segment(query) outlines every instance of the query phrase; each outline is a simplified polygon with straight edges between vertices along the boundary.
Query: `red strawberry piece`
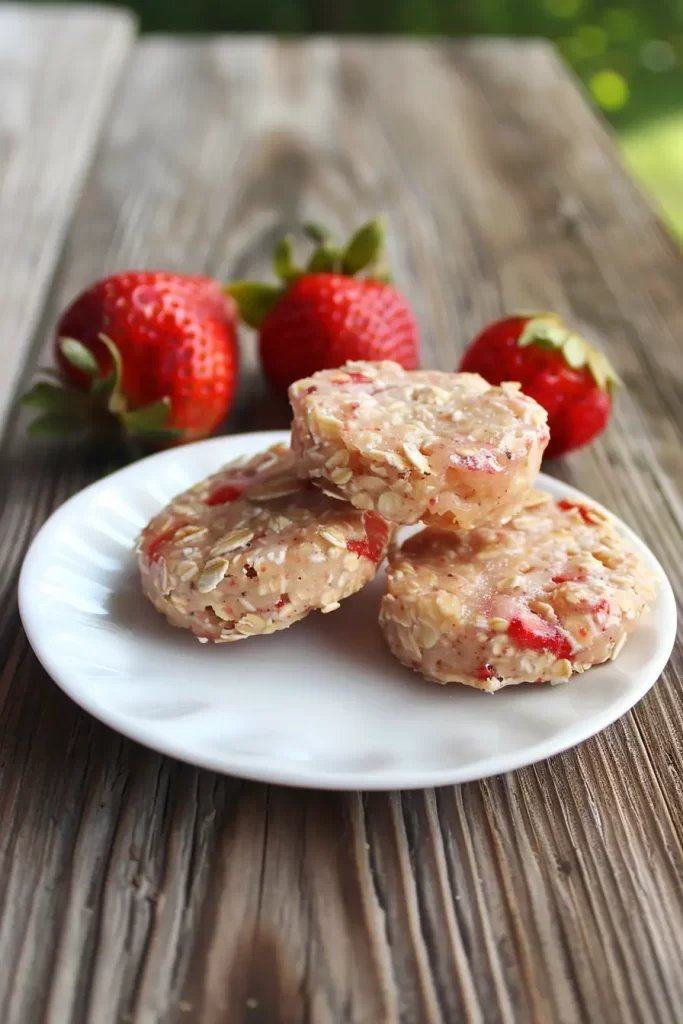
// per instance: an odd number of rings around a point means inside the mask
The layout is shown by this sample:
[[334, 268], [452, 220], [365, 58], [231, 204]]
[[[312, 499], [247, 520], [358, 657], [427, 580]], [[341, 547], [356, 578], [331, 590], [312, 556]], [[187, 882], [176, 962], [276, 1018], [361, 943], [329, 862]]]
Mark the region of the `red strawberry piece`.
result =
[[204, 500], [204, 504], [211, 506], [223, 505], [236, 500], [253, 481], [259, 471], [252, 466], [248, 466], [227, 470], [220, 475], [208, 495]]
[[156, 534], [149, 532], [145, 537], [141, 545], [141, 551], [146, 557], [148, 561], [157, 561], [160, 557], [165, 547], [173, 538], [178, 530], [187, 524], [187, 520], [176, 520], [172, 525], [160, 534]]
[[349, 380], [354, 383], [371, 383], [371, 379], [364, 374], [359, 372], [354, 371], [350, 372], [347, 371], [346, 375]]
[[476, 673], [476, 677], [483, 681], [489, 680], [494, 677], [495, 673], [493, 667], [489, 664], [483, 664], [477, 668]]
[[381, 560], [389, 535], [389, 527], [386, 521], [376, 512], [371, 511], [363, 513], [363, 523], [365, 531], [365, 538], [361, 540], [348, 540], [347, 549], [361, 557], [366, 557], [376, 564]]
[[78, 297], [62, 315], [55, 333], [55, 357], [66, 388], [40, 381], [25, 398], [25, 403], [39, 409], [42, 413], [32, 426], [32, 433], [43, 434], [89, 425], [111, 425], [116, 419], [128, 435], [171, 442], [184, 441], [209, 436], [226, 416], [234, 396], [238, 365], [234, 305], [224, 294], [220, 284], [208, 278], [152, 271], [128, 271], [97, 281]]
[[572, 651], [572, 645], [569, 636], [559, 627], [548, 623], [539, 617], [531, 615], [527, 618], [513, 618], [508, 624], [508, 634], [520, 649], [525, 649], [551, 652], [557, 659], [570, 658]]
[[224, 483], [212, 491], [204, 501], [204, 504], [211, 506], [216, 506], [229, 503], [238, 499], [242, 493], [243, 487], [230, 483]]
[[557, 500], [557, 506], [561, 509], [566, 511], [576, 509], [585, 523], [591, 525], [596, 521], [591, 518], [589, 511], [583, 505], [569, 501], [565, 499]]
[[409, 370], [418, 367], [418, 331], [412, 311], [405, 298], [391, 285], [383, 263], [383, 223], [376, 219], [360, 229], [344, 249], [336, 248], [322, 229], [310, 225], [305, 229], [308, 236], [319, 243], [305, 270], [293, 264], [291, 242], [285, 238], [276, 249], [274, 267], [282, 283], [278, 286], [247, 282], [236, 282], [227, 289], [237, 302], [243, 320], [258, 331], [261, 361], [266, 375], [277, 389], [284, 393], [292, 382], [320, 370], [339, 367], [349, 360], [394, 360]]
[[619, 379], [604, 355], [578, 335], [568, 329], [555, 314], [539, 314], [528, 316], [509, 316], [487, 326], [468, 347], [460, 364], [461, 371], [478, 373], [495, 386], [506, 380], [519, 381], [525, 394], [533, 398], [547, 410], [551, 438], [544, 456], [556, 457], [588, 444], [604, 430], [610, 417], [613, 391], [619, 385]]

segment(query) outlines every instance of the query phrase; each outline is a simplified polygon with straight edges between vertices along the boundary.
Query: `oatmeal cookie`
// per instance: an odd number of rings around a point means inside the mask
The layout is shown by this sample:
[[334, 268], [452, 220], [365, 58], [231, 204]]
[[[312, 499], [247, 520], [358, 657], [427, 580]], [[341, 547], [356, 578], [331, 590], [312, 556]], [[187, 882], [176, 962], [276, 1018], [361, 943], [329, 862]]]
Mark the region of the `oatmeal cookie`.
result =
[[325, 613], [338, 609], [340, 602], [372, 580], [385, 553], [392, 529], [378, 512], [363, 511], [324, 493], [297, 477], [292, 451], [280, 444], [245, 461], [234, 462], [175, 499], [148, 524], [138, 541], [137, 555], [144, 593], [172, 625], [188, 629], [204, 641], [227, 642], [284, 629], [318, 608]]
[[477, 374], [406, 370], [393, 362], [353, 362], [337, 370], [326, 370], [292, 384], [289, 394], [294, 413], [292, 444], [302, 474], [324, 489], [347, 499], [358, 509], [375, 510], [395, 524], [410, 524], [420, 521], [442, 528], [470, 529], [483, 524], [498, 525], [518, 511], [538, 471], [549, 436], [545, 409], [521, 393], [516, 382], [493, 387]]
[[390, 556], [386, 592], [381, 606], [380, 625], [391, 650], [400, 661], [438, 683], [457, 682], [488, 691], [523, 682], [562, 682], [592, 666], [615, 658], [655, 595], [647, 568], [616, 531], [609, 516], [591, 505], [552, 500], [548, 494], [533, 491], [527, 498], [526, 507], [505, 526], [458, 533], [428, 529], [416, 534]]

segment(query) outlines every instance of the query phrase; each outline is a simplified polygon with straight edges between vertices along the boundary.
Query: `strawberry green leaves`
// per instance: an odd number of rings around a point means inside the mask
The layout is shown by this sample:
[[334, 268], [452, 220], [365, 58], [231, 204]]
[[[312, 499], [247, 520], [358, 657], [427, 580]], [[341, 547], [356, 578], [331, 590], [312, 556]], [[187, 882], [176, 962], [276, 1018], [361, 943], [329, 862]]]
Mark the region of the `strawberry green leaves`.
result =
[[97, 376], [99, 372], [98, 364], [92, 352], [88, 349], [78, 340], [71, 338], [62, 338], [60, 342], [62, 352], [68, 362], [76, 368], [86, 373], [90, 376]]
[[308, 222], [303, 225], [302, 229], [305, 236], [311, 241], [317, 244], [322, 244], [331, 240], [331, 232], [324, 226], [316, 222]]
[[291, 237], [287, 235], [282, 238], [276, 246], [273, 256], [273, 268], [276, 275], [284, 284], [288, 284], [297, 279], [302, 274], [302, 270], [296, 266], [293, 256], [293, 243]]
[[364, 271], [366, 278], [388, 284], [393, 283], [393, 278], [385, 262], [384, 255], [384, 249], [386, 226], [384, 217], [379, 217], [360, 228], [353, 236], [341, 256], [342, 272], [353, 277]]
[[62, 386], [45, 381], [38, 381], [23, 397], [22, 402], [24, 406], [37, 409], [47, 413], [61, 414], [68, 411], [72, 398], [68, 390]]
[[[166, 427], [171, 411], [170, 401], [167, 397], [135, 409], [129, 409], [126, 397], [122, 389], [123, 365], [118, 347], [105, 334], [100, 334], [99, 339], [107, 349], [111, 358], [112, 370], [104, 376], [92, 352], [78, 340], [71, 338], [59, 338], [60, 350], [67, 362], [90, 378], [89, 386], [82, 390], [67, 384], [39, 381], [23, 396], [22, 404], [40, 413], [29, 426], [28, 433], [35, 437], [48, 437], [81, 430], [94, 425], [111, 433], [119, 424], [126, 436], [148, 444], [167, 443], [181, 433]], [[53, 376], [53, 371], [43, 371], [46, 375]]]
[[345, 274], [352, 276], [376, 264], [380, 258], [383, 250], [385, 230], [383, 218], [377, 218], [360, 228], [351, 238], [342, 256], [342, 269]]
[[147, 445], [164, 445], [175, 439], [182, 438], [182, 431], [166, 426], [171, 410], [171, 403], [169, 398], [163, 398], [144, 406], [131, 410], [119, 412], [118, 418], [124, 429], [127, 437], [137, 440]]
[[341, 248], [334, 240], [332, 234], [325, 226], [311, 221], [303, 225], [302, 234], [316, 245], [303, 270], [295, 261], [293, 239], [288, 235], [284, 236], [275, 247], [272, 260], [273, 270], [279, 281], [278, 285], [249, 281], [236, 281], [226, 285], [223, 292], [233, 298], [237, 305], [241, 320], [255, 330], [260, 330], [265, 319], [293, 283], [306, 274], [342, 274], [349, 277], [363, 274], [368, 279], [391, 283], [392, 279], [383, 259], [385, 228], [384, 218], [380, 217], [369, 222], [357, 230], [346, 245]]
[[284, 289], [279, 287], [259, 282], [239, 281], [226, 286], [225, 292], [233, 298], [237, 305], [240, 317], [248, 326], [258, 330], [268, 314], [274, 307], [284, 293]]
[[311, 256], [307, 266], [308, 273], [332, 273], [339, 272], [341, 265], [341, 252], [338, 247], [328, 241], [324, 241], [318, 246]]
[[[89, 417], [89, 401], [87, 395], [57, 383], [46, 381], [39, 381], [23, 396], [22, 404], [26, 407], [36, 410], [39, 414], [28, 427], [29, 436], [46, 437], [80, 430], [87, 425]], [[98, 365], [93, 355], [79, 342], [74, 339], [66, 338], [62, 340], [62, 350], [69, 363], [90, 376], [98, 373]]]
[[601, 390], [611, 391], [621, 386], [621, 381], [604, 354], [596, 349], [578, 334], [569, 330], [556, 314], [531, 315], [518, 340], [519, 347], [523, 348], [532, 345], [548, 350], [560, 351], [567, 364], [574, 369], [587, 368], [596, 383]]
[[39, 413], [29, 426], [28, 433], [36, 437], [46, 437], [58, 433], [72, 432], [81, 429], [87, 422], [87, 400], [78, 393], [72, 394], [71, 390], [47, 381], [38, 381], [23, 398], [21, 403]]
[[341, 273], [347, 276], [355, 276], [364, 271], [367, 278], [389, 282], [391, 278], [383, 262], [383, 253], [385, 237], [385, 217], [379, 217], [358, 228], [344, 248], [339, 248], [334, 242], [330, 233], [318, 225], [307, 225], [307, 233], [309, 237], [316, 236], [319, 244], [310, 261], [308, 269], [315, 273], [323, 271]]

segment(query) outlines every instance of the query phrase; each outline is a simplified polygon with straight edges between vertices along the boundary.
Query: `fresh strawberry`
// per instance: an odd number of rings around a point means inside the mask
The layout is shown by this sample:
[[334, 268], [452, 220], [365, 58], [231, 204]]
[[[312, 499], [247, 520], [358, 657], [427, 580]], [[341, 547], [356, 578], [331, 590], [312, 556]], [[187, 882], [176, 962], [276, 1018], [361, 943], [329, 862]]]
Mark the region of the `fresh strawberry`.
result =
[[92, 425], [104, 427], [119, 425], [128, 436], [163, 444], [206, 438], [226, 416], [235, 392], [238, 363], [234, 303], [224, 295], [220, 284], [208, 278], [149, 271], [122, 272], [94, 283], [73, 302], [60, 319], [55, 332], [55, 354], [63, 386], [42, 380], [24, 398], [24, 403], [41, 411], [29, 430], [40, 436]]
[[547, 410], [550, 433], [550, 441], [545, 453], [546, 457], [557, 457], [587, 444], [604, 430], [610, 417], [613, 392], [620, 382], [606, 357], [577, 334], [569, 330], [555, 313], [509, 316], [487, 326], [468, 347], [460, 364], [461, 371], [478, 373], [494, 386], [508, 380], [520, 382], [524, 393], [533, 398]]
[[292, 382], [322, 369], [335, 368], [350, 360], [394, 360], [409, 370], [418, 366], [418, 332], [413, 314], [406, 300], [392, 285], [382, 261], [383, 222], [376, 219], [360, 229], [343, 250], [335, 247], [326, 231], [315, 224], [304, 228], [306, 235], [318, 244], [304, 271], [293, 264], [291, 239], [284, 238], [275, 250], [274, 268], [281, 281], [281, 286], [244, 282], [233, 283], [226, 291], [236, 299], [243, 321], [259, 331], [260, 356], [266, 375], [277, 389], [284, 393]]

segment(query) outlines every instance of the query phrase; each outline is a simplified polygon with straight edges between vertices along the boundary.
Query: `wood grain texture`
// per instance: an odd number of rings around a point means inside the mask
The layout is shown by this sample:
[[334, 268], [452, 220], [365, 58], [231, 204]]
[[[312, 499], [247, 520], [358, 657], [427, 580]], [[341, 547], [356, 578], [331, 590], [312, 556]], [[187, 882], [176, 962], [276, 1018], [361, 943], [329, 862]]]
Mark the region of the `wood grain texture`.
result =
[[[91, 1024], [340, 1024], [580, 1024], [675, 1024], [683, 1004], [680, 939], [683, 930], [682, 657], [680, 644], [663, 678], [632, 714], [581, 747], [533, 767], [477, 784], [406, 794], [315, 794], [244, 783], [171, 762], [120, 738], [76, 709], [39, 669], [19, 628], [13, 590], [22, 551], [50, 510], [105, 467], [96, 451], [27, 445], [20, 419], [7, 434], [2, 457], [8, 488], [0, 528], [5, 574], [0, 583], [0, 998], [5, 1024]], [[556, 471], [613, 508], [646, 538], [669, 571], [679, 599], [683, 597], [681, 518], [682, 265], [680, 256], [619, 164], [613, 145], [547, 47], [503, 42], [441, 46], [353, 41], [275, 44], [269, 40], [188, 42], [156, 39], [139, 44], [70, 232], [55, 288], [44, 310], [44, 323], [91, 278], [119, 267], [163, 265], [226, 276], [265, 272], [272, 239], [306, 216], [346, 228], [382, 207], [390, 216], [392, 264], [423, 325], [425, 364], [449, 368], [479, 325], [509, 306], [555, 307], [608, 348], [628, 384], [605, 439], [559, 465]], [[265, 399], [249, 339], [245, 337], [245, 380], [231, 426], [242, 429], [286, 424], [286, 409]]]
[[0, 7], [0, 250], [0, 308], [2, 312], [2, 333], [0, 337], [0, 432], [9, 410], [10, 403], [35, 333], [84, 176], [89, 168], [102, 123], [133, 42], [134, 22], [130, 15], [121, 11], [74, 7], [65, 9], [8, 5]]

